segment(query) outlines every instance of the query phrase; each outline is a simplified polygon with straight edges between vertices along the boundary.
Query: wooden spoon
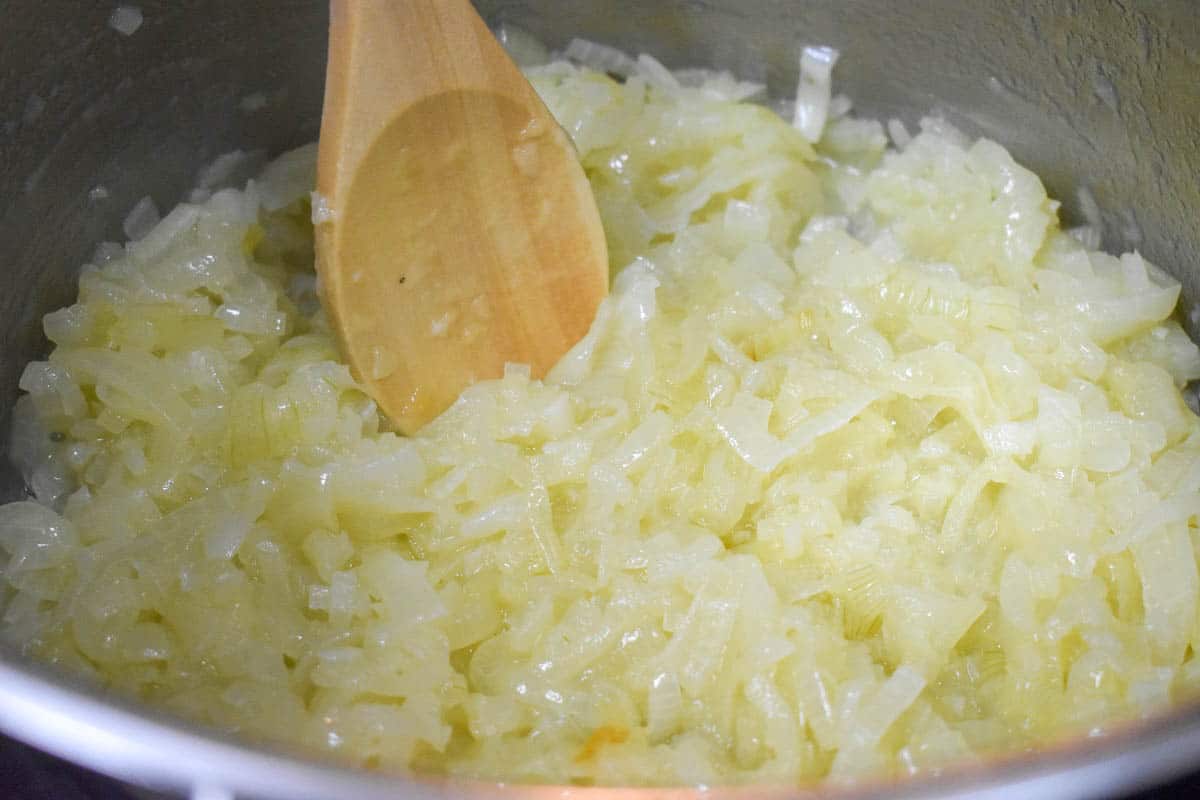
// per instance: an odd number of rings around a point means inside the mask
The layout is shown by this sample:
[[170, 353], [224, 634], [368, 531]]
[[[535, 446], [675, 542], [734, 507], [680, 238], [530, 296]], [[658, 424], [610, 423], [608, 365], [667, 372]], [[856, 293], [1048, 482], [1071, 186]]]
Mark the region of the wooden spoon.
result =
[[324, 302], [352, 370], [399, 429], [410, 434], [449, 406], [474, 381], [501, 376], [506, 362], [529, 364], [539, 378], [586, 333], [609, 283], [606, 244], [591, 190], [570, 141], [467, 0], [331, 0], [330, 42], [315, 203], [317, 263]]

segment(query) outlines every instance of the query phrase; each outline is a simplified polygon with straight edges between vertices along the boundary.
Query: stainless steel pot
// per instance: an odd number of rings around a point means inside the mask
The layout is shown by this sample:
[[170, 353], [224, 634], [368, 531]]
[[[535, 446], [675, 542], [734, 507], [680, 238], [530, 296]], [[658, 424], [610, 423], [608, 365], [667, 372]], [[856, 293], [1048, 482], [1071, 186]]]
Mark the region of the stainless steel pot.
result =
[[[998, 139], [1044, 178], [1070, 218], [1080, 216], [1077, 189], [1086, 185], [1103, 212], [1108, 249], [1138, 248], [1182, 281], [1187, 308], [1200, 296], [1200, 7], [1189, 0], [1033, 0], [981, 3], [941, 0], [484, 0], [479, 6], [491, 22], [518, 25], [555, 47], [577, 34], [633, 50], [651, 50], [670, 66], [715, 65], [767, 83], [773, 95], [787, 95], [795, 86], [797, 43], [832, 44], [844, 52], [834, 77], [862, 113], [908, 121], [935, 109], [970, 132]], [[75, 271], [100, 240], [120, 238], [120, 221], [137, 199], [148, 193], [167, 208], [193, 184], [199, 167], [232, 148], [278, 151], [316, 137], [322, 90], [326, 12], [324, 0], [134, 0], [145, 20], [129, 37], [107, 25], [117, 0], [0, 0], [0, 417], [11, 410], [21, 367], [45, 350], [38, 318], [73, 298]], [[416, 781], [344, 770], [262, 747], [227, 741], [184, 723], [96, 693], [0, 648], [0, 730], [56, 754], [149, 788], [187, 793], [196, 798], [378, 798], [476, 795], [518, 797], [696, 797], [695, 789], [671, 792], [512, 787], [449, 781]], [[904, 796], [1081, 797], [1119, 793], [1200, 766], [1200, 710], [1193, 707], [1107, 735], [893, 789]], [[23, 488], [7, 465], [0, 474], [0, 500], [15, 499]], [[707, 795], [790, 796], [796, 791], [752, 789]]]

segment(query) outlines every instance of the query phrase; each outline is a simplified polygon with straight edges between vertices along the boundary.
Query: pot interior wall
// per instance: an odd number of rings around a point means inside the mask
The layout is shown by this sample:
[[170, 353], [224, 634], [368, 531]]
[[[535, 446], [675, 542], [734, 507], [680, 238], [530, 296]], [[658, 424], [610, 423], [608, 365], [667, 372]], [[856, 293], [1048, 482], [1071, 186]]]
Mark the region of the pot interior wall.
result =
[[[903, 119], [911, 128], [923, 113], [938, 111], [971, 133], [995, 138], [1044, 178], [1070, 222], [1081, 219], [1077, 190], [1086, 185], [1105, 214], [1105, 246], [1112, 251], [1136, 247], [1184, 282], [1185, 308], [1200, 297], [1200, 193], [1200, 94], [1193, 85], [1200, 70], [1200, 32], [1190, 0], [1131, 4], [1108, 0], [964, 3], [959, 0], [659, 0], [483, 0], [478, 4], [491, 23], [516, 25], [558, 48], [576, 34], [635, 51], [651, 51], [671, 67], [714, 65], [766, 83], [775, 97], [794, 91], [799, 43], [830, 44], [843, 51], [834, 81], [864, 115]], [[99, 241], [122, 239], [121, 220], [147, 194], [165, 211], [194, 185], [199, 169], [218, 155], [238, 148], [274, 154], [317, 137], [321, 102], [327, 5], [323, 0], [136, 0], [144, 22], [130, 37], [107, 24], [114, 5], [85, 0], [9, 0], [3, 3], [0, 57], [0, 450], [6, 450], [10, 415], [23, 365], [47, 350], [38, 322], [43, 313], [72, 301], [76, 273]], [[0, 458], [0, 502], [17, 498], [24, 491], [18, 475]]]

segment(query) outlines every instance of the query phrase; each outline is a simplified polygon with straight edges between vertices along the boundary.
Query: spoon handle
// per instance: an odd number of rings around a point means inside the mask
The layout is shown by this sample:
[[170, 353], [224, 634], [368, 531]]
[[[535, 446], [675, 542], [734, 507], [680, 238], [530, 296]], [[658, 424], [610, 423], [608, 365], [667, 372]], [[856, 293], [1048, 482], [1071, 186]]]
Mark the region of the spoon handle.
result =
[[[509, 97], [518, 103], [539, 102], [528, 84], [468, 0], [330, 0], [330, 41], [321, 136], [321, 154], [337, 153], [343, 162], [357, 163], [387, 124], [411, 105], [433, 95], [456, 90], [478, 90]], [[338, 186], [326, 186], [322, 192], [330, 202], [336, 198]]]

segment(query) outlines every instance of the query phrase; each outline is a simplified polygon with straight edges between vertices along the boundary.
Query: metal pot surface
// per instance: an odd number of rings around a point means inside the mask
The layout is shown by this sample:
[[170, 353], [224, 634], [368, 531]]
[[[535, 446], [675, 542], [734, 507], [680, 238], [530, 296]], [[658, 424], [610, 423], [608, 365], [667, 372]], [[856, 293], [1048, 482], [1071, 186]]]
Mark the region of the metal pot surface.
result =
[[[1183, 282], [1185, 309], [1200, 299], [1200, 90], [1200, 26], [1191, 0], [1012, 0], [990, 3], [918, 0], [480, 0], [480, 10], [492, 24], [515, 24], [556, 48], [576, 35], [658, 56], [667, 66], [717, 66], [765, 83], [774, 96], [790, 95], [797, 79], [798, 44], [830, 44], [842, 50], [835, 87], [853, 98], [859, 113], [911, 123], [932, 110], [971, 133], [995, 138], [1042, 177], [1070, 220], [1080, 218], [1079, 188], [1086, 186], [1104, 214], [1106, 250], [1137, 248]], [[227, 150], [263, 148], [272, 154], [316, 138], [322, 96], [327, 10], [323, 0], [139, 0], [143, 23], [128, 37], [108, 24], [115, 5], [87, 0], [7, 0], [0, 4], [0, 413], [0, 450], [7, 442], [9, 416], [23, 364], [45, 352], [39, 317], [73, 300], [76, 271], [98, 241], [120, 239], [122, 217], [146, 193], [168, 209], [194, 184], [198, 169]], [[783, 789], [633, 791], [560, 787], [509, 787], [459, 781], [403, 779], [342, 769], [266, 748], [234, 743], [164, 715], [100, 695], [0, 647], [0, 731], [105, 773], [151, 788], [209, 798], [583, 797], [784, 797], [814, 793]], [[905, 796], [1080, 797], [1113, 794], [1166, 779], [1200, 765], [1200, 708], [1183, 710], [1100, 737], [888, 789]], [[0, 470], [0, 502], [22, 497], [21, 480], [6, 463]]]

